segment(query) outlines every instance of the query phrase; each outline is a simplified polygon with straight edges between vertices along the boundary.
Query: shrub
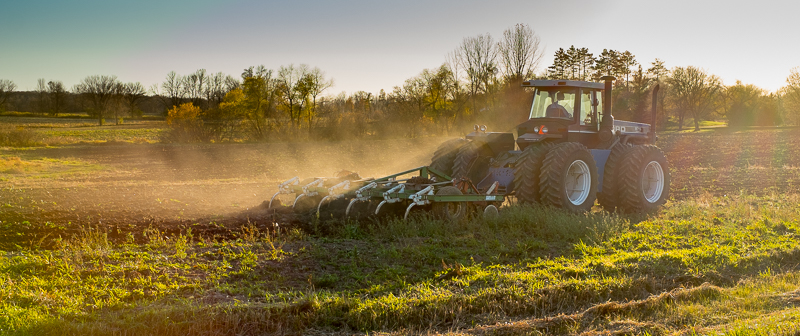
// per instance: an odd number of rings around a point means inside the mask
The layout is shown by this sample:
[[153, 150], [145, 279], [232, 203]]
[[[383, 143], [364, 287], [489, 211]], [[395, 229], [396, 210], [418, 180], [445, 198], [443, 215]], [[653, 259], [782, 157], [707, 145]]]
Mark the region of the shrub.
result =
[[201, 114], [201, 109], [195, 106], [191, 103], [187, 103], [176, 106], [169, 110], [166, 121], [171, 130], [165, 134], [164, 140], [168, 142], [195, 142], [208, 140], [208, 135], [203, 126], [203, 120], [200, 118]]
[[0, 126], [0, 146], [23, 147], [38, 146], [43, 144], [37, 140], [39, 134], [35, 131], [19, 127], [4, 127]]

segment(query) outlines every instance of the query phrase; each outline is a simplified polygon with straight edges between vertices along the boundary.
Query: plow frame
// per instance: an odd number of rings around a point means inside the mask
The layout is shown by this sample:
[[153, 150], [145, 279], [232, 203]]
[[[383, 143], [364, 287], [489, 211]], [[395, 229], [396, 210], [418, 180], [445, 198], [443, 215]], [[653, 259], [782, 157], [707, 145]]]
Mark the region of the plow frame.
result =
[[[492, 187], [485, 193], [467, 193], [459, 195], [435, 195], [440, 188], [448, 186], [456, 186], [457, 182], [447, 175], [429, 166], [423, 166], [382, 177], [350, 181], [346, 187], [350, 189], [342, 192], [336, 192], [337, 188], [342, 190], [343, 182], [331, 187], [325, 187], [323, 183], [324, 179], [317, 178], [305, 186], [299, 184], [297, 177], [280, 184], [279, 192], [274, 195], [294, 193], [298, 195], [295, 201], [307, 195], [322, 196], [322, 199], [317, 206], [317, 216], [324, 201], [330, 199], [351, 198], [345, 212], [347, 217], [354, 203], [366, 201], [381, 201], [375, 211], [376, 215], [384, 204], [391, 203], [410, 202], [405, 212], [404, 218], [407, 218], [410, 211], [414, 206], [419, 206], [442, 202], [456, 202], [475, 203], [484, 207], [489, 203], [503, 204], [506, 195], [493, 193], [499, 188]], [[433, 182], [419, 184], [418, 188], [407, 188], [406, 182], [411, 179], [399, 179], [397, 178], [417, 173], [419, 177], [433, 180]], [[464, 192], [477, 192], [473, 186]]]

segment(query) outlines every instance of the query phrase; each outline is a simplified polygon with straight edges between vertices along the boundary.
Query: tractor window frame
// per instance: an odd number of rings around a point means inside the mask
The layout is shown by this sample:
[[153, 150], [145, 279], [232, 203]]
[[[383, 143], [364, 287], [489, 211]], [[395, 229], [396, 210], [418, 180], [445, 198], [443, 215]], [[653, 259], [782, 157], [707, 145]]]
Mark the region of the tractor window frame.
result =
[[[602, 95], [599, 90], [589, 89], [583, 88], [580, 92], [579, 98], [580, 114], [578, 121], [581, 126], [585, 126], [599, 130], [600, 114], [600, 110]], [[596, 100], [597, 104], [593, 104]]]
[[[580, 107], [580, 89], [575, 87], [549, 87], [545, 89], [539, 88], [534, 89], [534, 95], [529, 116], [529, 119], [546, 118], [547, 107], [553, 102], [553, 95], [559, 92], [564, 93], [565, 99], [561, 101], [560, 105], [573, 117], [569, 118], [559, 118], [577, 121], [578, 119]], [[545, 94], [541, 95], [543, 91]]]

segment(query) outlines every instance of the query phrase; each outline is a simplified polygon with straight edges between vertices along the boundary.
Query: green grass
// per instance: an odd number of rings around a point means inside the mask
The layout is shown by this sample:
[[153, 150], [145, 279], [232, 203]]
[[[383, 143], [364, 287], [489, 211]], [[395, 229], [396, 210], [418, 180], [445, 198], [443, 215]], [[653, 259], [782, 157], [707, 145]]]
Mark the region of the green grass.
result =
[[601, 330], [651, 334], [686, 333], [739, 335], [794, 332], [800, 323], [799, 294], [800, 234], [798, 195], [771, 195], [760, 197], [740, 195], [718, 198], [703, 198], [669, 205], [659, 216], [643, 218], [612, 215], [600, 212], [577, 216], [546, 208], [511, 207], [496, 220], [447, 223], [421, 217], [409, 223], [398, 221], [343, 223], [326, 229], [326, 236], [309, 235], [296, 230], [267, 233], [246, 225], [235, 240], [198, 239], [188, 232], [172, 237], [153, 230], [144, 231], [144, 241], [109, 242], [102, 229], [88, 228], [73, 238], [62, 240], [58, 249], [8, 252], [0, 259], [0, 327], [5, 334], [252, 334], [260, 332], [345, 331], [428, 332], [575, 333]]
[[84, 142], [123, 142], [152, 143], [159, 142], [166, 129], [162, 128], [112, 128], [96, 129], [89, 128], [85, 129], [72, 129], [64, 130], [60, 129], [44, 130], [39, 131], [42, 136], [52, 139], [63, 139], [65, 143]]

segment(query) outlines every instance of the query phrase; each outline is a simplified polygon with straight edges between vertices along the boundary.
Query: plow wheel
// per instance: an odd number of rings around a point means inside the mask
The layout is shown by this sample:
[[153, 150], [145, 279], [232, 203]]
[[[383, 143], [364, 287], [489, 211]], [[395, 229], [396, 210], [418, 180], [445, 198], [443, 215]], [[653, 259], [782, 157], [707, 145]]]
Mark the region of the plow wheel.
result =
[[516, 164], [514, 170], [514, 189], [517, 199], [520, 203], [527, 204], [538, 203], [540, 200], [539, 188], [540, 182], [540, 173], [543, 161], [549, 149], [552, 148], [552, 144], [537, 144], [533, 145], [529, 145], [523, 152]]
[[645, 213], [654, 211], [659, 207], [664, 204], [669, 196], [670, 186], [670, 177], [667, 160], [661, 150], [651, 144], [642, 146], [635, 146], [622, 161], [619, 178], [620, 182], [618, 205], [623, 211]]
[[470, 141], [463, 139], [452, 139], [441, 144], [432, 157], [430, 166], [436, 170], [449, 176], [453, 174], [453, 168], [456, 157], [461, 147]]
[[556, 145], [548, 151], [542, 165], [540, 176], [540, 192], [541, 202], [568, 210], [575, 213], [588, 211], [595, 204], [598, 176], [595, 162], [590, 152], [582, 144], [574, 142], [567, 142]]
[[[432, 212], [438, 218], [450, 221], [457, 221], [465, 217], [467, 213], [467, 205], [463, 202], [434, 202], [432, 205]], [[451, 186], [446, 186], [437, 191], [435, 195], [461, 195], [463, 194], [458, 188]]]
[[622, 161], [623, 159], [634, 146], [627, 144], [619, 144], [612, 149], [604, 168], [602, 191], [598, 193], [597, 197], [600, 204], [606, 211], [613, 212], [618, 205], [618, 198], [620, 191], [620, 184], [619, 179]]

